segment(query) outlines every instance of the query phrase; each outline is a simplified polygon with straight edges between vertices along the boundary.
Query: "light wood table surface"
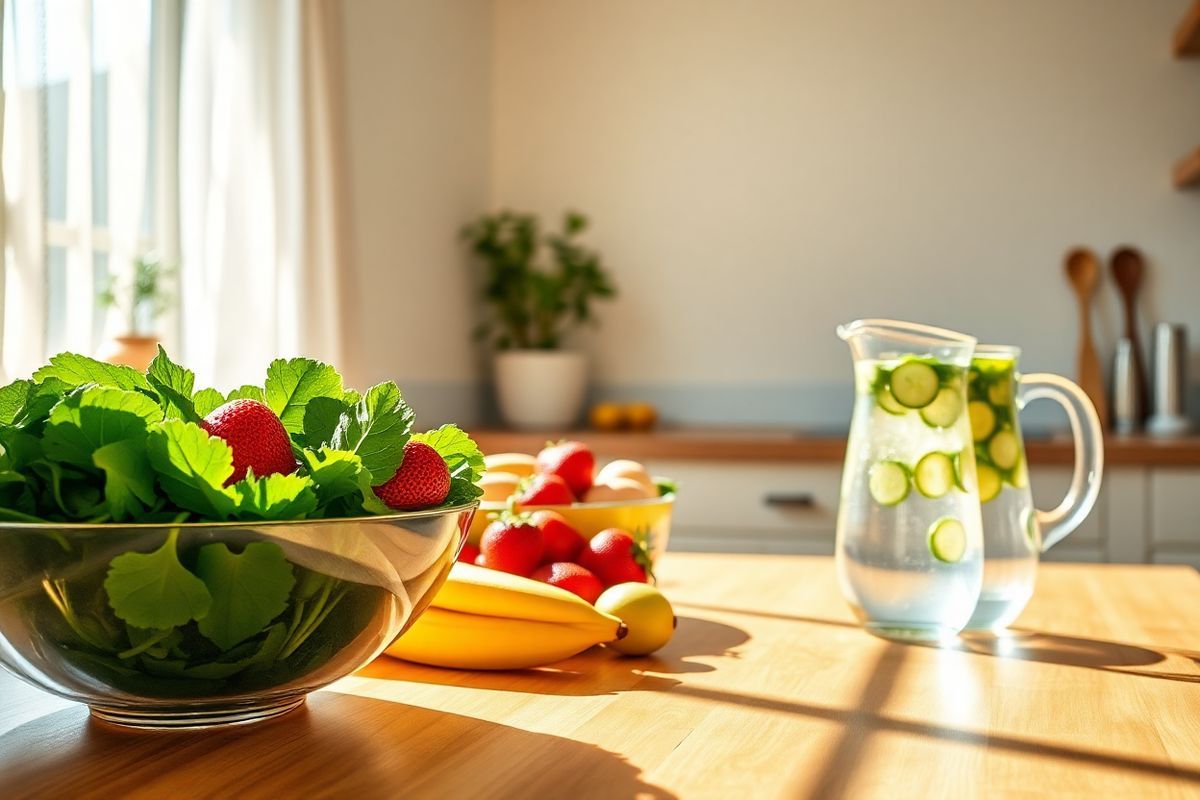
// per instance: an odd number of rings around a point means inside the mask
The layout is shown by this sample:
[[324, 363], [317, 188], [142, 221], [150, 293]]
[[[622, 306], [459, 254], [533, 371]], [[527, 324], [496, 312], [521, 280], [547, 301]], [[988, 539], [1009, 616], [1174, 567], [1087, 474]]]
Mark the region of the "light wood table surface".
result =
[[677, 636], [657, 657], [623, 660], [599, 649], [569, 660], [556, 669], [494, 674], [445, 671], [383, 659], [311, 698], [306, 708], [275, 721], [228, 731], [152, 734], [113, 729], [89, 720], [83, 708], [42, 694], [6, 676], [0, 679], [0, 797], [354, 797], [524, 798], [653, 797], [946, 798], [995, 797], [1200, 797], [1200, 576], [1188, 566], [1044, 565], [1035, 598], [1009, 639], [965, 639], [952, 649], [905, 645], [874, 638], [855, 626], [837, 591], [832, 561], [824, 558], [669, 554], [661, 568], [662, 584], [680, 615]]

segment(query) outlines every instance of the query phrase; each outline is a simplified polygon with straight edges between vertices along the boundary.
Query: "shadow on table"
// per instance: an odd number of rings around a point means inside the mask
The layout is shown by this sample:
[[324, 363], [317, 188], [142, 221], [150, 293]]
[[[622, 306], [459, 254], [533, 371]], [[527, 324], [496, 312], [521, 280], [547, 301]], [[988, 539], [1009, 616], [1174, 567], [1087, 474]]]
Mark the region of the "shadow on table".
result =
[[547, 668], [490, 672], [441, 669], [384, 657], [379, 658], [355, 674], [363, 677], [443, 685], [469, 685], [476, 688], [578, 696], [607, 694], [636, 688], [662, 690], [679, 683], [663, 675], [709, 672], [718, 669], [713, 664], [690, 660], [699, 657], [736, 659], [740, 656], [735, 649], [750, 640], [750, 636], [740, 628], [700, 618], [678, 616], [676, 633], [668, 645], [653, 655], [642, 657], [625, 657], [604, 648], [596, 648]]
[[87, 718], [82, 707], [59, 711], [17, 727], [0, 738], [0, 795], [9, 800], [26, 797], [202, 796], [275, 797], [305, 796], [418, 797], [518, 796], [529, 797], [674, 797], [670, 793], [642, 781], [638, 769], [622, 758], [596, 746], [471, 718], [357, 696], [323, 692], [312, 695], [307, 706], [276, 720], [243, 727], [195, 732], [140, 732], [114, 728]]
[[1080, 667], [1160, 679], [1200, 683], [1200, 671], [1192, 674], [1162, 671], [1135, 669], [1164, 662], [1171, 654], [1199, 664], [1198, 654], [1188, 651], [1165, 649], [1165, 652], [1141, 646], [1117, 642], [1045, 633], [1023, 629], [1013, 629], [999, 636], [983, 634], [963, 634], [960, 638], [959, 648], [969, 652], [986, 654], [1001, 658]]

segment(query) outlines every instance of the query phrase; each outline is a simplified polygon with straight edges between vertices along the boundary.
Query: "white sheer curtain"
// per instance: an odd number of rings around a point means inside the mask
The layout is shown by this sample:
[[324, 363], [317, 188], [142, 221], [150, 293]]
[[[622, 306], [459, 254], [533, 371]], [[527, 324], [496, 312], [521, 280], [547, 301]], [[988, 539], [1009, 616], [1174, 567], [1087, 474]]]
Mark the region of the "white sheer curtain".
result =
[[213, 1], [186, 4], [180, 100], [180, 188], [184, 357], [203, 382], [224, 387], [260, 380], [270, 358], [300, 354], [341, 363], [339, 268], [346, 263], [341, 213], [339, 115], [337, 110], [338, 4], [316, 0]]
[[3, 135], [4, 255], [0, 362], [7, 377], [27, 375], [56, 350], [93, 353], [107, 336], [124, 333], [125, 316], [107, 313], [97, 305], [98, 285], [110, 275], [127, 281], [137, 257], [156, 246], [154, 223], [164, 215], [150, 213], [152, 203], [173, 207], [176, 198], [151, 191], [147, 178], [152, 150], [149, 145], [152, 128], [163, 123], [164, 116], [151, 114], [151, 72], [178, 57], [178, 46], [157, 27], [177, 6], [178, 0], [4, 0], [3, 41], [4, 131]]

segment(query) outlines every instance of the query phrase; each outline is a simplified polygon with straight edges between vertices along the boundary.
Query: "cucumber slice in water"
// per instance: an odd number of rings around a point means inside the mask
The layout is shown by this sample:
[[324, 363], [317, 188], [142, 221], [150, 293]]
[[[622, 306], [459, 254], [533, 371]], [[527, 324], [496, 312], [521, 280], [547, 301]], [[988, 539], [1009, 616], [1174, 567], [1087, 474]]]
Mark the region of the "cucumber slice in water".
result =
[[969, 446], [960, 453], [953, 456], [955, 472], [955, 484], [960, 491], [967, 492], [968, 486], [976, 484], [974, 453]]
[[1000, 406], [1006, 406], [1011, 402], [1012, 398], [1011, 381], [1005, 378], [1002, 378], [988, 386], [987, 393], [988, 399], [993, 405]]
[[994, 411], [988, 403], [981, 401], [971, 401], [968, 405], [968, 413], [970, 420], [972, 433], [974, 441], [978, 442], [986, 440], [994, 430], [996, 423], [996, 416]]
[[938, 374], [932, 366], [921, 362], [911, 361], [902, 364], [893, 369], [889, 383], [892, 394], [901, 405], [914, 409], [922, 408], [932, 402], [938, 394], [940, 383]]
[[920, 410], [920, 415], [923, 421], [930, 426], [940, 428], [949, 428], [956, 422], [962, 411], [961, 389], [943, 388], [937, 394], [933, 401]]
[[929, 534], [928, 545], [933, 557], [945, 563], [957, 563], [964, 557], [966, 549], [966, 535], [965, 528], [959, 520], [949, 517], [942, 517], [931, 526]]
[[1012, 485], [1017, 488], [1026, 488], [1028, 485], [1028, 474], [1027, 463], [1024, 457], [1020, 457], [1016, 466], [1010, 471], [1009, 480]]
[[906, 498], [909, 492], [910, 482], [909, 470], [904, 464], [894, 461], [882, 461], [877, 463], [871, 468], [868, 481], [868, 489], [873, 499], [882, 506], [893, 506], [898, 504]]
[[910, 409], [898, 403], [887, 386], [882, 386], [876, 394], [876, 402], [883, 410], [890, 414], [900, 416], [906, 414]]
[[1010, 430], [1001, 430], [994, 435], [988, 445], [988, 455], [994, 466], [1003, 471], [1011, 470], [1018, 462], [1020, 455], [1020, 444], [1015, 434]]
[[1001, 492], [1001, 474], [994, 468], [985, 464], [977, 464], [977, 478], [981, 503], [986, 503], [993, 499]]
[[914, 473], [914, 483], [918, 491], [927, 498], [936, 499], [945, 495], [954, 487], [956, 477], [954, 464], [952, 456], [939, 452], [931, 452], [922, 457], [915, 466]]

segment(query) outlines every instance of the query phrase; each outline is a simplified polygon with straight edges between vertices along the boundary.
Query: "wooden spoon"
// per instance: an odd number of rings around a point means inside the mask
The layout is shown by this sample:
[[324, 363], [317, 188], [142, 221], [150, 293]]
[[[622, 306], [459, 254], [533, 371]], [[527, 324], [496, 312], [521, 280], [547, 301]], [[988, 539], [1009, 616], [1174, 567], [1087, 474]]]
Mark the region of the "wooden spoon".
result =
[[1142, 254], [1134, 247], [1124, 246], [1115, 251], [1110, 258], [1110, 271], [1121, 296], [1124, 310], [1124, 336], [1131, 341], [1134, 390], [1138, 402], [1137, 417], [1136, 421], [1140, 423], [1148, 413], [1148, 391], [1144, 364], [1135, 313], [1137, 296], [1145, 271], [1145, 264]]
[[1104, 383], [1091, 331], [1090, 302], [1100, 276], [1100, 262], [1093, 252], [1085, 248], [1077, 247], [1068, 252], [1065, 262], [1066, 273], [1077, 297], [1080, 313], [1080, 335], [1077, 362], [1077, 382], [1092, 401], [1102, 426], [1107, 430], [1109, 421]]

